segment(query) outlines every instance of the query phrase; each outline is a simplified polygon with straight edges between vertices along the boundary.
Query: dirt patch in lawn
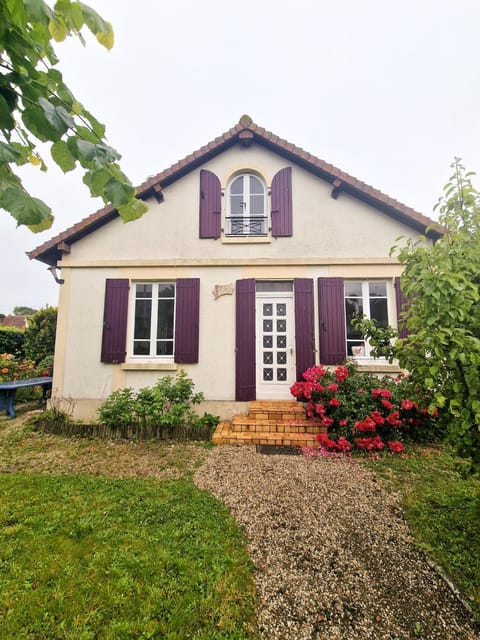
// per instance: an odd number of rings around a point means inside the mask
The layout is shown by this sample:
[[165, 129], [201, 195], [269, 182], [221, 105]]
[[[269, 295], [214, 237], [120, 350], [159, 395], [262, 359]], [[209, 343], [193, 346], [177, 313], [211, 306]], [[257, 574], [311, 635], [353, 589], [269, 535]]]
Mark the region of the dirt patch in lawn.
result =
[[0, 418], [0, 473], [20, 472], [29, 473], [82, 473], [112, 477], [153, 477], [169, 479], [178, 479], [189, 475], [201, 465], [207, 454], [207, 450], [204, 444], [192, 443], [154, 443], [117, 440], [113, 441], [83, 438], [66, 437], [35, 432], [27, 422], [33, 411], [20, 411], [16, 419]]

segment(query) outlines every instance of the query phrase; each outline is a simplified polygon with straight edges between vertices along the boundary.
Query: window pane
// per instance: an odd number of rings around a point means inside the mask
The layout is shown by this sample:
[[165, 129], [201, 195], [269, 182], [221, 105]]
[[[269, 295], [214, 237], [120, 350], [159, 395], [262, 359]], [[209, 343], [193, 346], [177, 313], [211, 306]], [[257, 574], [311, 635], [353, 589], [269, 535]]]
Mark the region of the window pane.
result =
[[173, 355], [173, 341], [171, 340], [167, 340], [163, 341], [157, 341], [156, 355], [159, 356], [168, 356]]
[[362, 282], [356, 281], [345, 281], [344, 285], [345, 287], [345, 297], [362, 297]]
[[379, 326], [384, 327], [388, 327], [388, 319], [387, 300], [384, 298], [375, 298], [370, 300], [370, 318], [376, 320]]
[[136, 298], [151, 298], [152, 296], [152, 285], [150, 284], [137, 284], [136, 287]]
[[230, 189], [230, 193], [233, 194], [239, 194], [243, 196], [243, 190], [244, 192], [243, 185], [244, 180], [243, 176], [240, 176], [235, 179], [231, 185]]
[[134, 343], [134, 347], [133, 354], [136, 355], [141, 355], [146, 356], [150, 355], [150, 342], [144, 341], [135, 341]]
[[276, 306], [276, 310], [277, 316], [285, 316], [286, 314], [286, 304], [282, 303], [278, 303]]
[[350, 299], [345, 300], [346, 315], [347, 335], [347, 339], [358, 339], [363, 337], [360, 331], [352, 326], [351, 322], [353, 318], [360, 317], [363, 315], [363, 304], [361, 299]]
[[273, 312], [273, 306], [270, 302], [269, 304], [263, 304], [263, 315], [266, 316], [272, 316]]
[[263, 347], [266, 348], [272, 348], [273, 344], [273, 336], [264, 336], [263, 339]]
[[263, 330], [265, 333], [269, 333], [273, 331], [273, 321], [271, 320], [264, 320], [263, 323]]
[[242, 216], [244, 212], [243, 199], [243, 195], [235, 196], [232, 195], [230, 199], [230, 211], [231, 215], [235, 215]]
[[141, 300], [136, 300], [135, 307], [134, 339], [150, 339], [151, 323], [151, 316], [152, 300]]
[[369, 291], [370, 297], [386, 297], [387, 294], [386, 289], [386, 282], [378, 281], [369, 282]]
[[261, 292], [290, 292], [293, 290], [293, 286], [292, 282], [272, 281], [257, 281], [256, 286], [256, 291]]
[[172, 283], [160, 283], [158, 286], [158, 297], [161, 298], [173, 298], [175, 293], [175, 285]]
[[250, 215], [264, 215], [264, 199], [263, 195], [250, 195]]
[[164, 338], [173, 339], [174, 301], [172, 300], [166, 300], [160, 299], [158, 302], [158, 310], [157, 333], [157, 338]]
[[253, 194], [262, 194], [263, 196], [264, 190], [263, 185], [259, 179], [253, 176], [250, 176], [250, 193]]

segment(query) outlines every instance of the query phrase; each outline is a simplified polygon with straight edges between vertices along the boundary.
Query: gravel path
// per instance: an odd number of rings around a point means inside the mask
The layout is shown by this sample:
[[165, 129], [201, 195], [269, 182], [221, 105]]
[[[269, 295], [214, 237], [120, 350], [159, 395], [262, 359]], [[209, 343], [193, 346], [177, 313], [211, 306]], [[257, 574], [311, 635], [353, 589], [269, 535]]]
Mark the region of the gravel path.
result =
[[386, 491], [374, 473], [351, 460], [311, 459], [290, 455], [265, 455], [248, 446], [217, 446], [194, 477], [198, 486], [209, 491], [229, 507], [233, 516], [246, 533], [251, 556], [256, 569], [256, 581], [259, 600], [258, 625], [262, 638], [288, 640], [326, 639], [331, 640], [400, 640], [418, 638], [433, 640], [474, 640], [480, 637], [470, 623], [468, 614], [447, 585], [427, 563], [423, 554], [415, 548], [397, 495]]

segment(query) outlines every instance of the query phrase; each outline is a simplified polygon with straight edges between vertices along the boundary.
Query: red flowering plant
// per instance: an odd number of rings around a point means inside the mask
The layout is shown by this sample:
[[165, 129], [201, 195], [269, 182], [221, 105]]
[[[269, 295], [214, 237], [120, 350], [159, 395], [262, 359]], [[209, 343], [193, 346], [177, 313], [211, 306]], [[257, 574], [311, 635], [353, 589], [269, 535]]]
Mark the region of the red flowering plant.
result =
[[328, 371], [323, 365], [313, 367], [304, 372], [302, 381], [296, 382], [291, 388], [291, 392], [294, 397], [305, 404], [307, 417], [320, 423], [327, 431], [318, 436], [319, 446], [327, 451], [345, 453], [355, 450], [370, 452], [390, 451], [396, 453], [404, 450], [403, 442], [408, 439], [422, 439], [426, 432], [430, 433], [433, 418], [424, 407], [427, 403], [421, 404], [418, 399], [412, 399], [406, 379], [378, 378], [366, 373], [360, 373], [352, 363]]

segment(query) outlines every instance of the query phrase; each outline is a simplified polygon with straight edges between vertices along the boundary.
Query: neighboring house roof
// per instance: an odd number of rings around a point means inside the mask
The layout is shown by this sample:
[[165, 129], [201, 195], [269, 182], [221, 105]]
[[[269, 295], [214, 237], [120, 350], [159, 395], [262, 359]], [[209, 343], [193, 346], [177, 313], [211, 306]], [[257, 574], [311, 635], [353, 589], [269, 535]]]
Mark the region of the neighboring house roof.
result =
[[7, 327], [19, 329], [23, 330], [28, 326], [28, 322], [29, 316], [19, 315], [6, 315], [0, 314], [0, 327]]
[[[341, 193], [347, 193], [365, 202], [417, 230], [421, 233], [426, 233], [426, 228], [436, 224], [431, 219], [307, 152], [302, 149], [255, 124], [249, 116], [244, 115], [234, 127], [170, 167], [143, 182], [136, 190], [138, 198], [145, 199], [153, 196], [162, 200], [162, 189], [237, 143], [247, 146], [254, 142], [259, 144], [316, 175], [332, 184], [332, 197], [336, 198]], [[69, 246], [120, 215], [110, 204], [27, 253], [30, 259], [36, 259], [53, 266], [61, 258], [62, 252], [69, 252]], [[429, 229], [429, 235], [437, 239], [443, 233], [440, 226]]]

